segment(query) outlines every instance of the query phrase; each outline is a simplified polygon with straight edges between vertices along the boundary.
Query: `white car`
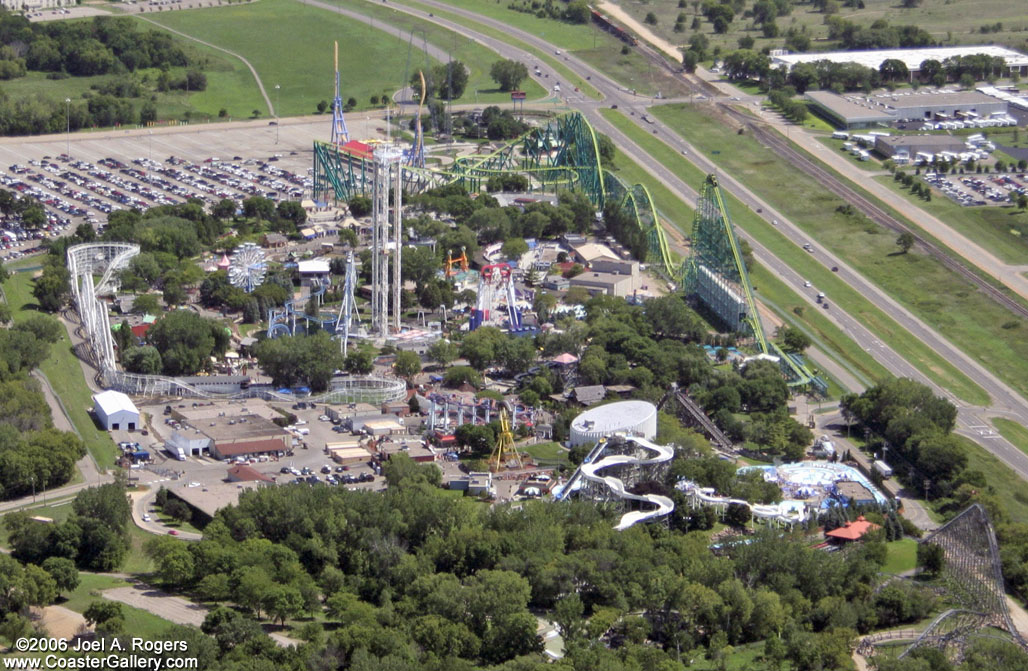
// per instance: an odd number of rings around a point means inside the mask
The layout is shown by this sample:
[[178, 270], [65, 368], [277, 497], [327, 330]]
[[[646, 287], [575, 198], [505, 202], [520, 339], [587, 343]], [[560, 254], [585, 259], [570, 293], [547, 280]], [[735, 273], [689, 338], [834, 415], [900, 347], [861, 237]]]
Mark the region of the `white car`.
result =
[[151, 520], [151, 516], [148, 514], [144, 514], [142, 517], [143, 521], [148, 522], [152, 521]]
[[804, 286], [809, 288], [810, 286], [811, 288], [812, 284], [810, 281], [805, 281], [804, 284]]
[[329, 416], [325, 415], [322, 415], [318, 417], [319, 421], [321, 421], [325, 422], [330, 421], [330, 420]]

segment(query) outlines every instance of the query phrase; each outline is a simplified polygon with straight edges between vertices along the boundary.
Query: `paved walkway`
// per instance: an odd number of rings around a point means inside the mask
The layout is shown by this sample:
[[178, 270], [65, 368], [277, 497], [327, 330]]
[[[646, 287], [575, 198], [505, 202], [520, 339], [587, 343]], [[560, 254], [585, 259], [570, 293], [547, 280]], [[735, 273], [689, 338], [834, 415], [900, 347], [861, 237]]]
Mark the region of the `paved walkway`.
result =
[[[190, 601], [182, 597], [170, 594], [140, 582], [130, 586], [113, 588], [101, 593], [104, 598], [115, 601], [144, 610], [176, 624], [200, 627], [209, 611], [207, 607]], [[269, 635], [281, 648], [300, 644], [302, 642], [277, 633], [270, 633]]]

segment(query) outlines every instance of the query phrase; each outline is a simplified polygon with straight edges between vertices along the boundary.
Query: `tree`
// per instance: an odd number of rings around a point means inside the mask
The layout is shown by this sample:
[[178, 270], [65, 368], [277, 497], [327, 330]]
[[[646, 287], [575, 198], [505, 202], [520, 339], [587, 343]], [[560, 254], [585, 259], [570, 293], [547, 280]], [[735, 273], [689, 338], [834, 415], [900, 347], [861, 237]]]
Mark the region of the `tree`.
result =
[[411, 383], [414, 376], [421, 372], [421, 359], [415, 352], [407, 351], [399, 351], [396, 356], [396, 361], [394, 365], [397, 374], [405, 378]]
[[480, 371], [489, 366], [497, 358], [497, 347], [505, 338], [504, 334], [496, 327], [483, 326], [468, 334], [464, 339], [460, 348], [460, 356], [468, 360], [472, 367]]
[[572, 642], [585, 633], [584, 607], [580, 596], [575, 592], [558, 600], [555, 605], [553, 613], [553, 619], [561, 635], [566, 642]]
[[[262, 340], [254, 349], [254, 353], [266, 373], [271, 376], [275, 385], [287, 387], [298, 385], [310, 387], [312, 391], [322, 391], [328, 388], [335, 371], [346, 367], [346, 362], [328, 333], [320, 330], [310, 335], [283, 336], [278, 338]], [[370, 372], [371, 362], [369, 355], [365, 368]], [[365, 369], [363, 358], [361, 368]]]
[[159, 299], [155, 294], [143, 294], [135, 297], [133, 301], [133, 312], [140, 314], [158, 315], [161, 311]]
[[520, 238], [508, 238], [503, 244], [501, 250], [504, 256], [509, 260], [516, 262], [526, 253], [529, 251], [528, 246], [524, 239]]
[[657, 15], [653, 12], [648, 12], [645, 16], [644, 20], [647, 24], [656, 26], [658, 22]]
[[356, 218], [360, 218], [369, 215], [372, 209], [372, 204], [370, 199], [364, 196], [357, 195], [351, 198], [348, 204], [351, 215]]
[[127, 349], [122, 353], [121, 360], [123, 365], [127, 371], [140, 374], [155, 375], [160, 374], [163, 369], [162, 359], [158, 350], [152, 346], [144, 346], [140, 347], [131, 347]]
[[123, 632], [125, 623], [121, 604], [115, 601], [107, 600], [98, 600], [90, 603], [83, 613], [86, 621], [98, 631], [113, 635]]
[[644, 305], [644, 314], [656, 333], [666, 337], [690, 340], [698, 340], [702, 338], [704, 329], [700, 321], [688, 307], [683, 299], [677, 293], [648, 300]]
[[905, 231], [899, 235], [896, 241], [897, 246], [899, 246], [902, 254], [906, 254], [913, 247], [915, 240], [913, 235], [909, 231]]
[[372, 352], [362, 349], [354, 349], [349, 351], [344, 360], [344, 369], [351, 374], [362, 375], [366, 375], [371, 373], [374, 367]]
[[416, 247], [412, 249], [405, 249], [402, 256], [401, 267], [402, 278], [413, 282], [418, 285], [423, 285], [435, 277], [441, 266], [437, 255], [429, 247]]
[[157, 348], [162, 358], [164, 373], [170, 375], [188, 375], [195, 374], [206, 366], [211, 356], [221, 356], [226, 351], [229, 341], [229, 336], [224, 327], [216, 322], [204, 318], [190, 311], [178, 310], [166, 314], [154, 323], [147, 333], [147, 342]]
[[54, 580], [59, 592], [69, 592], [74, 590], [79, 584], [79, 574], [73, 562], [69, 559], [62, 557], [53, 556], [48, 558], [42, 563], [42, 567]]
[[488, 456], [491, 452], [496, 441], [496, 437], [492, 429], [487, 425], [463, 424], [457, 428], [454, 434], [458, 444], [465, 447], [474, 454], [480, 457]]
[[522, 62], [511, 59], [495, 61], [490, 68], [490, 76], [504, 92], [517, 90], [521, 82], [528, 77], [528, 72], [526, 66]]
[[779, 334], [783, 343], [783, 347], [786, 351], [800, 353], [807, 349], [812, 343], [809, 337], [797, 328], [785, 326], [780, 330]]
[[426, 353], [429, 359], [438, 363], [445, 367], [458, 356], [458, 346], [445, 339], [439, 339], [430, 346]]

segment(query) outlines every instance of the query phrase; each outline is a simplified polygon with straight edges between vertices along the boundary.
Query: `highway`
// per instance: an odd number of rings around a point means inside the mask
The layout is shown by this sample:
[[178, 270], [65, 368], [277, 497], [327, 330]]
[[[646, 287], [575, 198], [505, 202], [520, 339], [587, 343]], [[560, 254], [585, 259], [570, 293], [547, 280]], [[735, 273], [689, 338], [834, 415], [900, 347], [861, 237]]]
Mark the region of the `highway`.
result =
[[[696, 195], [694, 186], [685, 183], [603, 119], [598, 109], [615, 105], [646, 132], [657, 131], [657, 136], [705, 172], [717, 172], [723, 188], [754, 210], [762, 208], [765, 218], [779, 220], [778, 229], [797, 245], [812, 243], [816, 249], [811, 259], [828, 267], [838, 267], [838, 275], [897, 322], [949, 361], [990, 395], [992, 403], [989, 407], [974, 406], [961, 401], [929, 379], [836, 303], [825, 314], [866, 351], [896, 375], [917, 380], [953, 402], [958, 408], [957, 432], [977, 442], [1024, 478], [1028, 480], [1028, 456], [993, 431], [987, 419], [989, 415], [1003, 416], [1028, 426], [1028, 402], [880, 289], [826, 250], [742, 184], [699, 153], [673, 130], [655, 119], [652, 125], [643, 123], [640, 117], [654, 101], [647, 97], [635, 95], [574, 55], [561, 52], [565, 66], [589, 81], [605, 98], [596, 102], [579, 95], [566, 101], [583, 113], [596, 129], [610, 136], [621, 151], [636, 161], [680, 198], [693, 205]], [[560, 79], [558, 75], [535, 55], [445, 18], [434, 16], [425, 11], [391, 3], [393, 8], [461, 33], [491, 48], [503, 57], [525, 61], [531, 73], [537, 64], [543, 76], [531, 75], [547, 89]], [[532, 34], [497, 20], [435, 0], [421, 0], [421, 4], [489, 26], [548, 53], [557, 54], [559, 48]], [[771, 270], [816, 309], [815, 289], [805, 287], [803, 277], [754, 240], [749, 239], [755, 258]]]

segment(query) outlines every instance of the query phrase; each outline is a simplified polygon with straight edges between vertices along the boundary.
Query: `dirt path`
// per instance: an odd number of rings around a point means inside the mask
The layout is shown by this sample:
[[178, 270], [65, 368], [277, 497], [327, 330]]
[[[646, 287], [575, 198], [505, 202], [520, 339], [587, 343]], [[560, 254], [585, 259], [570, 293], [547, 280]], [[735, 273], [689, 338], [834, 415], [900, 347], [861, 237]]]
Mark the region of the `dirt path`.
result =
[[55, 605], [46, 607], [38, 611], [39, 623], [49, 636], [62, 639], [69, 639], [84, 629], [90, 629], [83, 615], [64, 607]]
[[1007, 594], [1006, 598], [1012, 622], [1022, 637], [1028, 639], [1028, 612], [1015, 600]]
[[644, 25], [633, 18], [617, 5], [611, 2], [604, 1], [597, 4], [598, 9], [607, 14], [624, 25], [661, 51], [675, 62], [681, 62], [682, 54], [678, 47], [656, 35]]
[[[176, 624], [200, 627], [209, 611], [207, 607], [191, 602], [183, 597], [175, 596], [141, 582], [130, 586], [105, 590], [102, 594], [104, 598], [119, 602], [144, 610]], [[280, 646], [285, 647], [298, 645], [302, 642], [277, 633], [268, 634]]]

